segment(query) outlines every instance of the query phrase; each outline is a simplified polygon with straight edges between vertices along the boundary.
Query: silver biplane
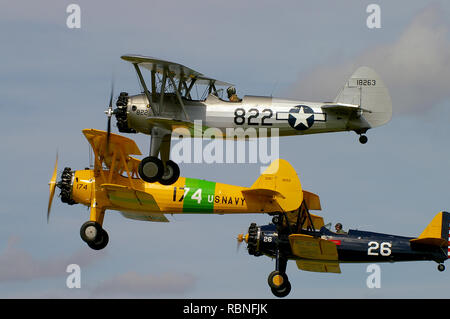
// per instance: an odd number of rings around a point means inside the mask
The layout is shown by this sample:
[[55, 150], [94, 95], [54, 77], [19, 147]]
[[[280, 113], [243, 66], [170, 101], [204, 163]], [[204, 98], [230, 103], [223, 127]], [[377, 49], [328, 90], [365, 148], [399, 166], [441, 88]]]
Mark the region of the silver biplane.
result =
[[[112, 91], [108, 110], [104, 113], [108, 115], [108, 133], [112, 115], [116, 116], [118, 132], [129, 133], [142, 133], [151, 135], [149, 156], [141, 161], [138, 169], [140, 177], [147, 182], [158, 182], [165, 185], [173, 184], [178, 178], [180, 173], [178, 165], [169, 159], [172, 132], [178, 128], [184, 128], [192, 132], [199, 129], [195, 125], [200, 122], [200, 133], [209, 128], [215, 128], [222, 132], [222, 138], [227, 138], [227, 129], [245, 129], [254, 128], [258, 138], [263, 128], [266, 137], [268, 129], [276, 128], [278, 136], [285, 136], [344, 131], [353, 131], [360, 135], [359, 140], [364, 145], [367, 141], [366, 131], [389, 122], [392, 116], [392, 103], [388, 90], [378, 75], [370, 67], [361, 67], [356, 70], [332, 102], [309, 102], [258, 96], [245, 96], [241, 99], [237, 97], [235, 88], [232, 84], [213, 79], [180, 64], [151, 57], [136, 55], [123, 55], [122, 59], [131, 63], [136, 71], [143, 93], [134, 96], [122, 91], [116, 103], [117, 108], [112, 109]], [[203, 96], [194, 98], [194, 91], [198, 92], [198, 87], [205, 89]], [[150, 71], [149, 86], [144, 79], [143, 69]], [[226, 87], [227, 98], [222, 97]]]

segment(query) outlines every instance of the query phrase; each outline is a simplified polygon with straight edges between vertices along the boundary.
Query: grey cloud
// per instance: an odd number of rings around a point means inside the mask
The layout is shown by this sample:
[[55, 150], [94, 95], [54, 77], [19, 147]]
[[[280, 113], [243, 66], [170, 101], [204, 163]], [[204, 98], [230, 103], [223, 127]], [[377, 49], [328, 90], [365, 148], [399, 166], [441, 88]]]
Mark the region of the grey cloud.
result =
[[146, 295], [179, 294], [183, 294], [191, 290], [194, 286], [196, 282], [196, 278], [192, 275], [188, 274], [172, 273], [164, 273], [159, 275], [151, 274], [139, 274], [135, 272], [128, 272], [105, 281], [97, 286], [94, 290], [95, 294], [101, 294], [112, 295], [117, 294], [121, 296], [126, 295], [146, 296]]
[[18, 246], [19, 239], [16, 237], [11, 237], [9, 240], [5, 249], [0, 256], [0, 282], [5, 282], [28, 281], [37, 279], [61, 276], [67, 276], [66, 269], [69, 264], [78, 264], [80, 267], [87, 266], [105, 255], [104, 251], [96, 254], [89, 249], [84, 249], [77, 251], [71, 255], [64, 257], [54, 257], [46, 259], [38, 259], [27, 251]]
[[410, 114], [416, 114], [426, 111], [450, 97], [450, 49], [449, 28], [448, 24], [441, 15], [439, 5], [430, 5], [417, 15], [394, 42], [367, 49], [358, 56], [350, 60], [342, 61], [336, 65], [335, 61], [327, 63], [304, 75], [289, 89], [287, 93], [301, 99], [323, 101], [333, 100], [349, 76], [361, 65], [366, 65], [375, 69], [389, 88], [393, 103], [393, 113]]

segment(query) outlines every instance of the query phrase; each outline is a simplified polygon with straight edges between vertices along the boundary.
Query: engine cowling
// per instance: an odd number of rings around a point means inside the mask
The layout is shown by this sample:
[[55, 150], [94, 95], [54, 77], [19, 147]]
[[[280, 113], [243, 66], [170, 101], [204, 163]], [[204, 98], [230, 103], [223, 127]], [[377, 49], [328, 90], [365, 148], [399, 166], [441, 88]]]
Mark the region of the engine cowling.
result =
[[276, 226], [273, 224], [262, 226], [258, 226], [253, 222], [248, 229], [248, 235], [246, 238], [247, 244], [247, 248], [250, 255], [259, 256], [264, 255], [275, 256], [277, 248], [279, 244], [279, 238]]
[[117, 108], [115, 109], [114, 113], [116, 117], [118, 130], [122, 133], [138, 133], [133, 129], [128, 126], [128, 109], [129, 97], [127, 92], [121, 92], [116, 103]]

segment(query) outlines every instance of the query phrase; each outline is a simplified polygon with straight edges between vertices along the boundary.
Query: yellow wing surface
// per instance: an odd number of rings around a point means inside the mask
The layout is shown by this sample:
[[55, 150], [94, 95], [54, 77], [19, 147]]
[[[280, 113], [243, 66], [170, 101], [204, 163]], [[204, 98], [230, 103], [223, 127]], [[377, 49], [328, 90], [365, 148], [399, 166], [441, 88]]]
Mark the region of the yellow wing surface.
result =
[[298, 268], [302, 270], [318, 272], [322, 272], [341, 273], [338, 261], [338, 257], [337, 248], [335, 243], [327, 240], [303, 234], [293, 234], [289, 236], [292, 253], [301, 259], [296, 261]]
[[113, 205], [120, 209], [121, 212], [124, 217], [133, 219], [160, 222], [170, 222], [162, 213], [158, 213], [159, 208], [154, 198], [151, 194], [144, 192], [125, 186], [113, 184], [102, 184], [101, 186], [106, 192], [108, 198]]
[[107, 168], [111, 171], [121, 174], [125, 172], [131, 176], [135, 175], [137, 178], [137, 169], [140, 161], [130, 156], [131, 155], [142, 155], [138, 147], [134, 141], [125, 137], [115, 134], [110, 134], [109, 141], [107, 144], [107, 132], [93, 129], [84, 129], [83, 133], [93, 149], [95, 157], [94, 169], [97, 171], [102, 170], [102, 164], [104, 163]]

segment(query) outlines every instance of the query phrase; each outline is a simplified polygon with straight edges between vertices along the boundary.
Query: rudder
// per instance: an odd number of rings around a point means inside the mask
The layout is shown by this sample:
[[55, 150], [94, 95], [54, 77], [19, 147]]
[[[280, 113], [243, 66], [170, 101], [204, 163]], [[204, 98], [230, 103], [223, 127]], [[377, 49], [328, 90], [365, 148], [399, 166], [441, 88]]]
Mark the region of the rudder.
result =
[[286, 160], [278, 159], [271, 163], [271, 165], [264, 171], [247, 192], [256, 192], [273, 196], [284, 211], [291, 211], [297, 209], [301, 204], [303, 200], [303, 195], [301, 183], [295, 170]]
[[416, 239], [410, 241], [414, 243], [433, 245], [442, 247], [447, 253], [448, 257], [450, 254], [448, 247], [449, 235], [449, 230], [450, 214], [447, 212], [439, 212]]
[[[385, 124], [391, 120], [392, 116], [392, 101], [388, 90], [379, 76], [373, 69], [364, 66], [357, 69], [346, 83], [339, 93], [334, 102], [341, 104], [347, 104], [358, 105], [361, 109], [360, 115], [366, 121], [363, 121], [366, 126], [368, 126], [367, 129]], [[355, 127], [360, 128], [361, 124], [359, 120]]]

